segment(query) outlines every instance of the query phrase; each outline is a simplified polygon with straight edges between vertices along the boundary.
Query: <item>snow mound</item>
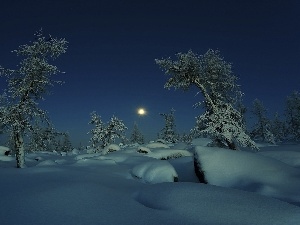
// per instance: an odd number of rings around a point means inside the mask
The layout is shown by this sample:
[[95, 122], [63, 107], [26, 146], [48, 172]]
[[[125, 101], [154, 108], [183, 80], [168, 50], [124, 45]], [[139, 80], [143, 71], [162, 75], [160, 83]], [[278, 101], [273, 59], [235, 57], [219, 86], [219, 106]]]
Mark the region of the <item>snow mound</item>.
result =
[[197, 146], [208, 146], [208, 143], [209, 145], [212, 141], [211, 139], [207, 138], [198, 138], [194, 139], [191, 143], [192, 145]]
[[184, 149], [185, 150], [189, 148], [190, 146], [189, 145], [185, 143], [180, 142], [175, 144], [174, 145], [172, 148], [177, 149]]
[[[144, 187], [134, 195], [135, 200], [146, 207], [152, 209], [160, 210], [160, 212], [165, 211], [171, 214], [175, 213], [178, 217], [176, 224], [197, 224], [214, 225], [218, 224], [223, 225], [231, 225], [235, 224], [240, 225], [296, 225], [300, 224], [300, 208], [278, 200], [243, 191], [202, 184], [184, 183], [178, 183], [174, 184], [164, 183]], [[188, 210], [183, 210], [182, 205], [188, 203]]]
[[155, 143], [150, 143], [145, 146], [148, 148], [171, 148], [169, 146], [163, 143], [157, 142], [153, 142]]
[[105, 148], [108, 152], [112, 152], [121, 150], [120, 146], [116, 144], [111, 144], [105, 147]]
[[100, 153], [103, 155], [110, 154], [108, 153], [119, 151], [121, 150], [120, 146], [116, 144], [111, 144], [105, 147], [105, 148], [100, 150]]
[[195, 152], [195, 159], [204, 172], [206, 181], [210, 184], [225, 187], [235, 188], [259, 193], [266, 196], [273, 197], [289, 202], [300, 202], [300, 170], [296, 168], [291, 167], [286, 164], [274, 159], [254, 153], [248, 152], [234, 151], [225, 149], [209, 147], [196, 147]]
[[142, 153], [147, 154], [151, 152], [151, 150], [150, 149], [146, 147], [141, 146], [139, 147], [138, 147], [137, 151], [138, 153]]
[[91, 154], [88, 153], [86, 154], [77, 155], [75, 158], [75, 160], [78, 160], [92, 158], [97, 157], [101, 155], [100, 153], [89, 153]]
[[0, 155], [0, 161], [5, 161], [3, 162], [7, 161], [6, 162], [10, 161], [14, 161], [15, 159], [16, 158], [11, 156], [7, 156], [3, 155], [5, 156]]
[[192, 156], [192, 153], [188, 152], [190, 151], [183, 150], [169, 149], [165, 149], [161, 150], [157, 149], [155, 150], [154, 150], [148, 154], [147, 155], [147, 156], [158, 159], [165, 160], [179, 158], [181, 157]]
[[157, 160], [157, 161], [148, 162], [140, 164], [134, 167], [131, 171], [132, 176], [141, 180], [146, 183], [150, 183], [155, 184], [153, 183], [171, 182], [178, 181], [178, 176], [174, 168], [169, 162], [165, 161], [161, 161]]
[[0, 146], [0, 156], [4, 156], [6, 152], [9, 152], [11, 150], [9, 148], [4, 146]]
[[44, 161], [43, 161], [37, 164], [36, 166], [53, 166], [58, 164], [52, 160], [46, 160]]
[[264, 152], [260, 152], [256, 153], [258, 154], [273, 158], [283, 162], [291, 166], [296, 167], [300, 167], [300, 152], [292, 151], [262, 151]]

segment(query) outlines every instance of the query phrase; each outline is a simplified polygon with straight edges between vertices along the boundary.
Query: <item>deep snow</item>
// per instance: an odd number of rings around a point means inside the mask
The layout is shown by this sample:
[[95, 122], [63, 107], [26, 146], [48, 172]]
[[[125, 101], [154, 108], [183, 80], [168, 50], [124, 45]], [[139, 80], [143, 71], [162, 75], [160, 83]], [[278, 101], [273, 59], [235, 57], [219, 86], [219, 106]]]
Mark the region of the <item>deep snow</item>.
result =
[[[300, 225], [300, 217], [299, 196], [300, 168], [298, 162], [300, 152], [297, 146], [291, 148], [286, 146], [262, 148], [260, 153], [227, 150], [205, 147], [209, 140], [202, 139], [192, 142], [196, 147], [179, 144], [167, 148], [160, 143], [148, 145], [149, 153], [138, 153], [139, 146], [128, 146], [114, 152], [92, 153], [88, 154], [87, 151], [73, 151], [72, 153], [42, 152], [27, 154], [26, 159], [27, 169], [16, 169], [14, 157], [0, 155], [0, 168], [1, 192], [0, 217], [1, 225], [12, 224], [17, 225], [90, 224], [162, 224], [235, 225]], [[201, 162], [209, 180], [216, 185], [199, 184], [194, 172], [192, 154], [195, 148], [201, 155]], [[179, 182], [172, 182], [175, 175], [178, 175]], [[165, 161], [160, 158], [171, 158]]]

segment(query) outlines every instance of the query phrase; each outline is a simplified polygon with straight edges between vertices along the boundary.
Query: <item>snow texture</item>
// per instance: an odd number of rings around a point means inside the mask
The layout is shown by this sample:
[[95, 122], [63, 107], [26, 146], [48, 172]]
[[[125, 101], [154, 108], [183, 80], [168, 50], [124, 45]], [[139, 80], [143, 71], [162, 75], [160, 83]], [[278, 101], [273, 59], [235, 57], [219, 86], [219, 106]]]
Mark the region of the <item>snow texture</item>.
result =
[[289, 202], [296, 202], [300, 203], [300, 170], [275, 159], [250, 152], [232, 151], [220, 148], [204, 147], [196, 147], [195, 154], [205, 174], [205, 178], [209, 184], [220, 186], [256, 192], [266, 196], [277, 198]]
[[[299, 190], [299, 168], [290, 166], [278, 160], [257, 153], [225, 150], [221, 149], [204, 147], [199, 145], [196, 150], [209, 179], [217, 185], [206, 185], [198, 183], [193, 168], [193, 156], [187, 156], [163, 161], [137, 152], [137, 146], [122, 148], [118, 151], [111, 152], [106, 155], [99, 153], [87, 154], [87, 150], [68, 154], [63, 156], [57, 152], [42, 152], [30, 153], [26, 155], [26, 169], [15, 169], [15, 158], [11, 156], [0, 156], [0, 189], [1, 193], [0, 216], [1, 225], [31, 225], [36, 224], [51, 225], [55, 224], [74, 225], [92, 224], [129, 225], [141, 224], [148, 225], [159, 224], [170, 225], [179, 224], [200, 225], [300, 225]], [[271, 146], [261, 149], [269, 154], [278, 151], [284, 158], [289, 156], [289, 151], [299, 152], [298, 147], [275, 147]], [[178, 144], [168, 149], [151, 149], [152, 152], [165, 150], [170, 151], [186, 151], [187, 146], [180, 150]], [[178, 174], [179, 182], [172, 182], [172, 177]], [[201, 143], [206, 141], [200, 139], [192, 143]], [[285, 148], [290, 150], [284, 155]], [[132, 174], [139, 175], [133, 178]]]
[[156, 184], [154, 183], [171, 182], [178, 181], [178, 175], [175, 170], [174, 168], [169, 162], [165, 161], [156, 161], [154, 162], [148, 162], [138, 165], [133, 168], [131, 172], [134, 177], [140, 179], [144, 182], [147, 183], [151, 183]]

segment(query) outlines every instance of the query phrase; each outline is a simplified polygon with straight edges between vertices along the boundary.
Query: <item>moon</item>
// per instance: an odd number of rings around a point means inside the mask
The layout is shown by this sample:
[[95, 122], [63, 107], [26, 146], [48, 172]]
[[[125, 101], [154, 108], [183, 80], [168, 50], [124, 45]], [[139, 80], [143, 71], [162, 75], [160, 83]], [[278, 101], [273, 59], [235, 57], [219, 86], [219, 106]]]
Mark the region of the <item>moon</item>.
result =
[[138, 108], [137, 110], [137, 114], [142, 116], [145, 115], [146, 115], [146, 110], [143, 108]]

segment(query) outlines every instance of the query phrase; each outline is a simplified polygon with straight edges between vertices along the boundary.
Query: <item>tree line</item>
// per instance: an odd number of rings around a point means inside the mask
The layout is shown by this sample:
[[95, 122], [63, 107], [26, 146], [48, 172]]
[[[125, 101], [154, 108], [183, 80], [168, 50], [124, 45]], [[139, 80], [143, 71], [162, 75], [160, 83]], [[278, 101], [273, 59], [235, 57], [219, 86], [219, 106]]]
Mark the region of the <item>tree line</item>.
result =
[[[180, 135], [176, 132], [174, 109], [169, 113], [160, 113], [166, 124], [157, 137], [171, 143], [182, 141], [188, 142], [197, 137], [210, 137], [213, 145], [235, 150], [241, 147], [248, 147], [258, 150], [255, 141], [259, 140], [274, 143], [289, 140], [300, 140], [300, 96], [298, 92], [293, 92], [287, 99], [284, 117], [282, 120], [277, 112], [273, 120], [268, 119], [264, 106], [259, 100], [255, 100], [251, 111], [257, 119], [252, 129], [247, 130], [245, 115], [247, 110], [242, 101], [243, 93], [239, 84], [237, 76], [233, 73], [231, 64], [225, 61], [218, 50], [209, 49], [204, 55], [198, 55], [190, 50], [186, 53], [177, 53], [174, 59], [170, 58], [156, 59], [156, 63], [165, 73], [169, 77], [164, 87], [168, 89], [174, 88], [187, 91], [193, 86], [197, 88], [202, 97], [194, 106], [203, 108], [204, 113], [196, 117], [195, 125], [189, 133]], [[18, 168], [25, 168], [25, 151], [29, 149], [33, 150], [42, 149], [59, 149], [68, 150], [72, 149], [68, 133], [56, 131], [53, 126], [46, 111], [38, 107], [38, 102], [48, 94], [51, 87], [56, 84], [60, 84], [64, 82], [54, 80], [53, 75], [63, 73], [54, 65], [49, 63], [66, 52], [68, 43], [64, 38], [45, 37], [42, 31], [35, 33], [35, 40], [29, 44], [22, 45], [13, 52], [22, 58], [17, 69], [6, 69], [0, 65], [0, 76], [6, 77], [7, 87], [0, 96], [0, 133], [6, 133], [9, 138], [9, 143], [15, 154]], [[93, 127], [89, 133], [91, 137], [90, 142], [95, 149], [104, 148], [118, 139], [131, 143], [144, 143], [144, 138], [135, 122], [131, 136], [127, 139], [125, 133], [126, 127], [122, 120], [113, 115], [106, 124], [96, 112], [92, 112], [90, 123]]]

